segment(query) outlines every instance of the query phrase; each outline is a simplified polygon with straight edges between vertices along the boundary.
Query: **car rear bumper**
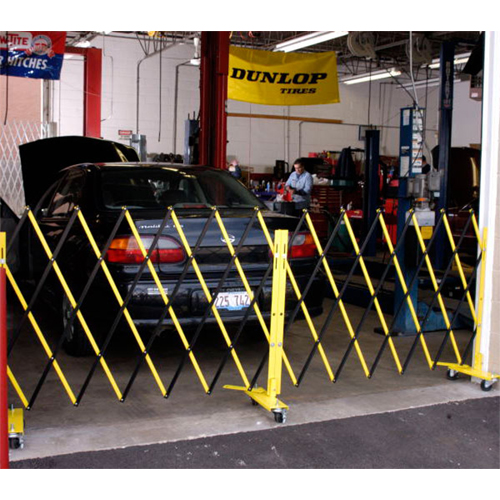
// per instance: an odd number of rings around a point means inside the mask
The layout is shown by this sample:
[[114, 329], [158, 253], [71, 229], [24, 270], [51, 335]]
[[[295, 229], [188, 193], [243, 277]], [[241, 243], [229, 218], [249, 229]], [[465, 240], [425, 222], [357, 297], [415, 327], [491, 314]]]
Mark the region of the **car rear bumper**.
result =
[[[212, 309], [207, 313], [209, 302], [198, 280], [185, 280], [177, 289], [175, 296], [172, 295], [177, 285], [174, 281], [161, 282], [176, 318], [183, 327], [197, 326], [206, 315], [206, 324], [216, 324], [217, 320]], [[157, 325], [160, 317], [165, 316], [161, 324], [166, 327], [175, 325], [170, 312], [165, 315], [166, 304], [155, 282], [138, 282], [133, 290], [127, 308], [130, 313], [135, 324], [139, 326], [153, 327]], [[305, 301], [309, 314], [313, 317], [322, 313], [322, 305], [325, 292], [325, 280], [320, 276], [313, 281]], [[225, 325], [239, 323], [247, 317], [249, 323], [259, 322], [255, 307], [251, 307], [249, 312], [246, 307], [235, 310], [219, 308], [218, 312]], [[265, 320], [269, 319], [271, 310], [272, 282], [268, 280], [257, 297], [256, 304]], [[297, 304], [297, 297], [289, 282], [286, 289], [286, 312], [289, 316]], [[242, 282], [237, 279], [228, 279], [220, 292], [245, 290]], [[207, 280], [206, 284], [209, 290], [213, 294], [219, 286], [219, 280]], [[119, 287], [123, 297], [129, 295], [132, 284], [124, 284]], [[258, 290], [261, 280], [249, 279], [249, 285], [254, 293]], [[309, 277], [296, 277], [299, 288], [304, 289], [307, 284]]]

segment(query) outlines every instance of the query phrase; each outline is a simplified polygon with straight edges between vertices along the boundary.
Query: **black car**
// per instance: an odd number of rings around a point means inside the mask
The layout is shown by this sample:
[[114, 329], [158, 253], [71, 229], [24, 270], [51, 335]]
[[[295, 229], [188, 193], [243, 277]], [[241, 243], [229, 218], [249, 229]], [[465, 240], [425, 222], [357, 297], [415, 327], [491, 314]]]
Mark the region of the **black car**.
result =
[[[277, 229], [287, 229], [293, 234], [298, 222], [297, 218], [271, 212], [242, 184], [226, 172], [208, 167], [122, 161], [118, 163], [84, 163], [61, 170], [58, 181], [45, 193], [39, 206], [38, 223], [52, 251], [56, 247], [75, 208], [80, 208], [99, 247], [104, 247], [125, 206], [128, 210], [147, 250], [159, 231], [169, 206], [173, 208], [191, 249], [204, 233], [195, 257], [211, 294], [215, 292], [231, 258], [226, 242], [212, 213], [214, 206], [218, 209], [231, 242], [235, 249], [246, 231], [246, 237], [238, 256], [252, 291], [258, 288], [273, 256], [258, 221], [253, 215], [256, 207], [260, 209], [271, 234]], [[123, 299], [134, 288], [127, 307], [136, 326], [155, 328], [165, 305], [159, 289], [146, 266], [138, 282], [134, 282], [144, 258], [129, 225], [123, 220], [109, 247], [105, 259]], [[150, 258], [168, 296], [177, 288], [172, 304], [182, 328], [197, 327], [207, 308], [208, 301], [192, 266], [187, 270], [181, 284], [177, 286], [188, 257], [170, 217], [161, 234]], [[83, 290], [96, 263], [95, 254], [81, 225], [75, 222], [57, 260], [76, 300]], [[214, 302], [225, 324], [241, 322], [250, 303], [237, 269], [233, 264]], [[83, 316], [98, 318], [97, 324], [105, 324], [104, 317], [114, 317], [118, 308], [116, 299], [103, 273], [99, 273], [82, 306]], [[317, 262], [317, 251], [310, 233], [301, 230], [294, 240], [289, 255], [292, 268], [300, 288], [304, 289]], [[30, 228], [29, 244], [22, 247], [29, 249], [30, 275], [36, 280], [47, 266], [47, 258]], [[65, 342], [66, 351], [74, 355], [82, 355], [92, 351], [80, 323], [76, 320]], [[325, 284], [320, 274], [314, 281], [305, 298], [311, 317], [321, 313]], [[52, 279], [53, 292], [51, 301], [62, 314], [63, 324], [72, 316], [73, 308], [56, 280]], [[257, 301], [265, 319], [270, 315], [272, 274], [262, 288]], [[287, 284], [287, 311], [291, 311], [296, 299], [291, 286]], [[161, 324], [163, 329], [173, 328], [172, 318], [168, 314]], [[257, 321], [255, 311], [250, 311], [249, 322]], [[215, 323], [214, 315], [210, 313], [206, 323]]]

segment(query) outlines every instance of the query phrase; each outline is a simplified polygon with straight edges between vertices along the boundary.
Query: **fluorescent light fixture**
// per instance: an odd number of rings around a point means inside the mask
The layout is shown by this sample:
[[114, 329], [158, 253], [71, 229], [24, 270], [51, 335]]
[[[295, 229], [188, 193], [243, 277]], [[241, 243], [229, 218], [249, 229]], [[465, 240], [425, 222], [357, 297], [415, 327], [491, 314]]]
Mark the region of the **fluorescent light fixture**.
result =
[[366, 82], [371, 81], [384, 79], [401, 75], [401, 71], [394, 67], [379, 71], [358, 75], [342, 78], [341, 82], [348, 85]]
[[194, 58], [190, 60], [190, 64], [193, 66], [200, 66], [201, 62], [201, 59], [199, 58]]
[[83, 40], [78, 42], [74, 45], [77, 47], [84, 48], [89, 48], [91, 46], [91, 42], [87, 40]]
[[[471, 54], [470, 52], [468, 53], [460, 54], [455, 56], [454, 63], [455, 65], [464, 64], [467, 62]], [[428, 65], [429, 68], [434, 69], [438, 69], [440, 66], [440, 60], [441, 59], [437, 58], [432, 60], [432, 63]]]
[[[435, 78], [427, 80], [422, 80], [415, 82], [415, 88], [433, 87], [440, 84], [440, 78]], [[413, 85], [410, 81], [410, 83], [403, 84], [398, 86], [398, 88], [411, 89], [413, 89]]]
[[348, 35], [349, 31], [322, 31], [318, 32], [314, 32], [289, 40], [277, 44], [273, 51], [292, 52], [303, 48], [337, 38]]
[[[441, 83], [441, 79], [439, 78], [434, 78], [432, 79], [426, 80], [422, 80], [415, 82], [415, 89], [435, 87], [435, 86], [439, 86]], [[403, 88], [408, 90], [412, 90], [413, 88], [413, 84], [411, 83], [405, 83], [407, 84], [400, 85], [396, 88]], [[454, 83], [459, 83], [462, 81], [459, 79], [454, 79]]]

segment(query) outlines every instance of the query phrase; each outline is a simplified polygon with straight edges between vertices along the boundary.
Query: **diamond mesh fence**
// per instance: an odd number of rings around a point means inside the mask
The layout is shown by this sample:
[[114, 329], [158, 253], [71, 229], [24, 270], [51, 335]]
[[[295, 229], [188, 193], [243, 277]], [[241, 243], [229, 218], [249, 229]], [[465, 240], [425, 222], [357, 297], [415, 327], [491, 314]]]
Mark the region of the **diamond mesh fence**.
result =
[[47, 137], [49, 129], [49, 124], [40, 122], [18, 121], [14, 121], [6, 124], [0, 124], [0, 196], [9, 206], [15, 213], [20, 214], [24, 211], [25, 200], [23, 181], [19, 152], [19, 145]]

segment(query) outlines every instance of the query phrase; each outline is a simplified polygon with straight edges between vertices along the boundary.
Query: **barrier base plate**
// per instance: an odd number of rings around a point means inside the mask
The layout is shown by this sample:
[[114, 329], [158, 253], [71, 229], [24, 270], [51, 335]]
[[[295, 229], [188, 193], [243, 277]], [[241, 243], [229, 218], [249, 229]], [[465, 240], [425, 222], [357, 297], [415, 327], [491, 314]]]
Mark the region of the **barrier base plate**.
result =
[[235, 390], [243, 392], [259, 405], [266, 409], [267, 411], [274, 412], [278, 411], [287, 410], [289, 407], [275, 396], [269, 395], [267, 391], [263, 388], [254, 388], [251, 392], [245, 387], [226, 385], [223, 389]]

